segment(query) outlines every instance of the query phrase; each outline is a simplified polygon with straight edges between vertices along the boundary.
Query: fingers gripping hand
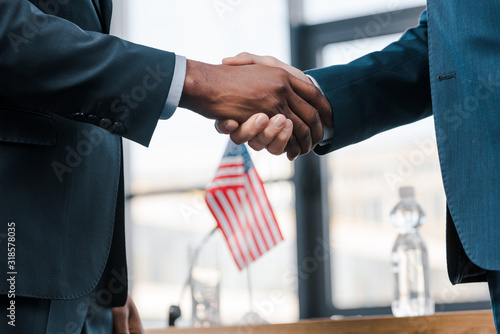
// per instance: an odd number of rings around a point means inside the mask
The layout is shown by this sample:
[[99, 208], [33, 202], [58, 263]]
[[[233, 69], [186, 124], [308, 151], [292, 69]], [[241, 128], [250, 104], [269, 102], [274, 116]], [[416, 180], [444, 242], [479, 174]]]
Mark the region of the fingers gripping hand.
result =
[[292, 135], [287, 143], [285, 149], [286, 154], [287, 152], [287, 158], [291, 161], [295, 160], [301, 153], [301, 149], [299, 144], [297, 141], [296, 136]]
[[192, 110], [207, 118], [216, 119], [232, 119], [240, 123], [245, 122], [251, 116], [257, 113], [264, 113], [270, 117], [280, 113], [285, 113], [289, 107], [288, 95], [297, 95], [291, 87], [290, 79], [292, 75], [279, 68], [262, 65], [231, 66], [223, 65], [212, 65], [188, 60], [186, 67], [186, 76], [179, 106]]
[[[233, 120], [241, 124], [257, 113], [265, 113], [269, 118], [281, 113], [293, 121], [293, 131], [296, 137], [300, 138], [299, 143], [303, 152], [307, 152], [316, 144], [312, 141], [322, 137], [322, 127], [315, 127], [311, 133], [311, 125], [307, 124], [297, 115], [308, 114], [311, 106], [298, 95], [292, 86], [297, 86], [299, 91], [301, 86], [313, 86], [296, 78], [282, 69], [263, 65], [228, 66], [224, 65], [216, 66], [188, 61], [186, 79], [180, 106], [193, 110], [208, 118]], [[224, 124], [232, 126], [225, 132], [234, 130], [234, 122], [228, 122]], [[277, 149], [273, 144], [273, 150]]]
[[[332, 128], [333, 126], [330, 104], [316, 87], [311, 84], [311, 80], [301, 71], [292, 66], [282, 62], [275, 58], [270, 56], [260, 56], [244, 52], [234, 57], [226, 58], [223, 60], [223, 64], [232, 65], [259, 64], [281, 68], [288, 72], [301, 81], [292, 79], [291, 84], [296, 96], [292, 95], [289, 100], [290, 108], [296, 114], [290, 117], [293, 121], [295, 127], [294, 132], [296, 139], [300, 142], [301, 150], [300, 154], [304, 154], [310, 151], [322, 138], [323, 133], [322, 124]], [[296, 141], [287, 146], [287, 150], [290, 160], [290, 154], [295, 155], [297, 141]], [[312, 142], [312, 146], [308, 147], [303, 143]], [[288, 151], [293, 148], [293, 153]], [[297, 100], [297, 95], [300, 96]]]
[[282, 154], [292, 134], [294, 124], [283, 115], [279, 114], [274, 116], [270, 119], [264, 114], [256, 114], [250, 118], [240, 126], [237, 122], [230, 120], [217, 120], [216, 127], [220, 133], [229, 134], [233, 142], [237, 144], [248, 142], [249, 146], [258, 151], [266, 148], [271, 154], [278, 155]]
[[245, 143], [250, 140], [263, 130], [269, 125], [269, 117], [265, 114], [259, 113], [252, 116], [240, 126], [240, 124], [233, 120], [216, 120], [215, 127], [218, 132], [222, 134], [229, 134], [234, 143], [239, 145]]
[[[226, 65], [239, 65], [258, 64], [281, 68], [299, 79], [308, 83], [312, 83], [311, 79], [299, 69], [287, 64], [272, 56], [260, 56], [246, 52], [242, 52], [236, 56], [223, 59], [222, 63]], [[310, 96], [312, 99], [307, 101], [318, 110], [320, 114], [321, 120], [327, 127], [332, 128], [333, 126], [329, 102], [325, 98], [321, 98], [316, 94], [321, 93], [316, 89]]]
[[293, 125], [291, 121], [287, 119], [282, 115], [275, 115], [266, 127], [248, 142], [250, 147], [251, 147], [255, 150], [259, 151], [265, 148], [272, 154], [277, 155], [284, 153], [284, 150], [293, 130]]
[[126, 303], [123, 307], [116, 307], [112, 309], [113, 321], [113, 334], [144, 334], [140, 319], [139, 314], [135, 305], [132, 299], [128, 295]]
[[258, 64], [281, 68], [300, 79], [306, 82], [311, 82], [308, 76], [298, 69], [281, 61], [274, 57], [270, 56], [261, 56], [253, 54], [247, 52], [243, 52], [234, 57], [230, 57], [223, 59], [222, 63], [225, 65], [241, 65]]

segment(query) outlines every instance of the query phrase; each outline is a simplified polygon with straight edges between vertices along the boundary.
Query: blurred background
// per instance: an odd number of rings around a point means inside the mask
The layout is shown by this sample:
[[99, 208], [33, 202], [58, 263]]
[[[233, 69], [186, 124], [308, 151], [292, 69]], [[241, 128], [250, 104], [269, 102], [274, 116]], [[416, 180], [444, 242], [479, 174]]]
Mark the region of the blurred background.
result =
[[[223, 324], [234, 324], [252, 308], [270, 323], [293, 322], [301, 318], [348, 315], [389, 314], [393, 290], [390, 254], [397, 233], [389, 220], [389, 212], [398, 200], [398, 187], [408, 185], [415, 186], [417, 199], [428, 215], [422, 233], [428, 244], [431, 270], [431, 285], [437, 311], [489, 307], [487, 285], [479, 284], [452, 287], [447, 277], [445, 251], [445, 198], [440, 173], [432, 117], [419, 122], [389, 131], [364, 142], [320, 158], [312, 154], [291, 164], [284, 156], [275, 157], [265, 152], [249, 152], [263, 181], [285, 240], [251, 266], [253, 301], [249, 301], [246, 273], [238, 271], [220, 232], [214, 236], [221, 275], [220, 315]], [[113, 33], [130, 41], [173, 52], [191, 59], [217, 64], [225, 57], [244, 51], [273, 56], [304, 69], [345, 63], [367, 53], [379, 50], [399, 38], [405, 29], [418, 23], [418, 15], [425, 7], [424, 0], [353, 0], [349, 1], [299, 0], [114, 0]], [[128, 232], [128, 254], [130, 266], [131, 293], [147, 328], [166, 327], [169, 305], [180, 304], [184, 313], [180, 325], [189, 326], [191, 306], [189, 294], [179, 298], [189, 270], [189, 254], [197, 244], [217, 224], [205, 204], [203, 190], [215, 173], [228, 139], [215, 131], [212, 122], [187, 110], [178, 109], [171, 120], [159, 122], [149, 149], [126, 141], [126, 160]], [[315, 194], [306, 193], [311, 167], [323, 189]], [[303, 198], [322, 199], [311, 206]]]

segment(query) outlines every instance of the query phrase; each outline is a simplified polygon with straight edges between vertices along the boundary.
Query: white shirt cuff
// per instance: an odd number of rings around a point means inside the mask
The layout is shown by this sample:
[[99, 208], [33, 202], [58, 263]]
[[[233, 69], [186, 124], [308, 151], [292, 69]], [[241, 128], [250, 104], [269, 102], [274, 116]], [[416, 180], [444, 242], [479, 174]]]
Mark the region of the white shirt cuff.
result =
[[[333, 128], [329, 128], [325, 126], [323, 126], [324, 130], [324, 134], [322, 139], [319, 144], [321, 146], [328, 145], [333, 137], [334, 133], [334, 129]], [[325, 96], [324, 92], [323, 91], [315, 79], [311, 76], [306, 74], [315, 86], [316, 86], [323, 96]]]
[[330, 142], [333, 138], [334, 133], [334, 129], [333, 128], [329, 128], [325, 126], [323, 126], [324, 130], [324, 134], [322, 139], [319, 143], [319, 145], [323, 146], [329, 144]]
[[183, 56], [176, 55], [176, 59], [175, 64], [173, 77], [165, 105], [160, 117], [161, 120], [165, 120], [170, 118], [173, 115], [179, 104], [183, 89], [186, 73], [186, 65], [187, 61], [185, 57]]

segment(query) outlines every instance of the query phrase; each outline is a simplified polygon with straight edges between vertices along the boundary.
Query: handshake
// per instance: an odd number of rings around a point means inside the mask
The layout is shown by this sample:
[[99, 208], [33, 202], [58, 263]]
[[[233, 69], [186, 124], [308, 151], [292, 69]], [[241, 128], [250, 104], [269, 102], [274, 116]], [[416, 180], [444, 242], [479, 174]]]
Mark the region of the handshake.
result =
[[220, 133], [230, 134], [232, 140], [237, 144], [248, 142], [250, 147], [256, 150], [266, 149], [271, 153], [277, 155], [286, 152], [289, 160], [293, 160], [298, 156], [308, 153], [322, 140], [324, 126], [332, 129], [333, 123], [330, 104], [319, 90], [303, 72], [272, 57], [241, 53], [235, 57], [223, 59], [223, 65], [211, 65], [190, 60], [187, 61], [186, 77], [179, 106], [190, 109], [205, 117], [216, 120], [216, 128]]

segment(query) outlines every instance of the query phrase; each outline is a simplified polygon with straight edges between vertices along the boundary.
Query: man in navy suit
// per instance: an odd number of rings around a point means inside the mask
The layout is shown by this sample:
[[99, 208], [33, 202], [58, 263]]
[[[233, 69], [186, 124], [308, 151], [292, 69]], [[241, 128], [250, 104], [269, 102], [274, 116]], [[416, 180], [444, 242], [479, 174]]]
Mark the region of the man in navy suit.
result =
[[[422, 14], [419, 25], [407, 31], [399, 40], [379, 52], [369, 54], [348, 64], [313, 70], [306, 72], [316, 82], [331, 104], [334, 126], [333, 133], [315, 148], [316, 154], [324, 154], [368, 138], [380, 132], [430, 116], [434, 116], [439, 156], [447, 201], [447, 258], [449, 278], [453, 284], [471, 282], [488, 281], [497, 331], [500, 327], [500, 97], [500, 2], [491, 0], [473, 2], [428, 0], [427, 11]], [[238, 128], [235, 122], [225, 121], [217, 124], [222, 132], [230, 133], [235, 142], [250, 140], [254, 149], [263, 149], [276, 137], [249, 122]], [[242, 54], [224, 62], [233, 65], [261, 63], [282, 67], [306, 80], [302, 73], [272, 58]]]
[[148, 146], [159, 119], [168, 119], [179, 105], [211, 118], [233, 118], [242, 123], [250, 118], [258, 122], [264, 120], [255, 113], [265, 111], [268, 115], [285, 114], [273, 118], [273, 124], [288, 135], [293, 132], [296, 141], [276, 148], [283, 151], [285, 145], [297, 155], [311, 150], [323, 135], [322, 122], [331, 123], [330, 105], [313, 84], [304, 82], [281, 69], [264, 66], [231, 67], [222, 65], [216, 66], [190, 60], [172, 53], [137, 45], [108, 35], [111, 13], [111, 0], [0, 0], [0, 268], [0, 333], [112, 333], [111, 307], [126, 305], [115, 314], [115, 331], [126, 332], [130, 321], [131, 331], [141, 331], [135, 308], [127, 295], [127, 269], [125, 257], [123, 177], [121, 137]]

